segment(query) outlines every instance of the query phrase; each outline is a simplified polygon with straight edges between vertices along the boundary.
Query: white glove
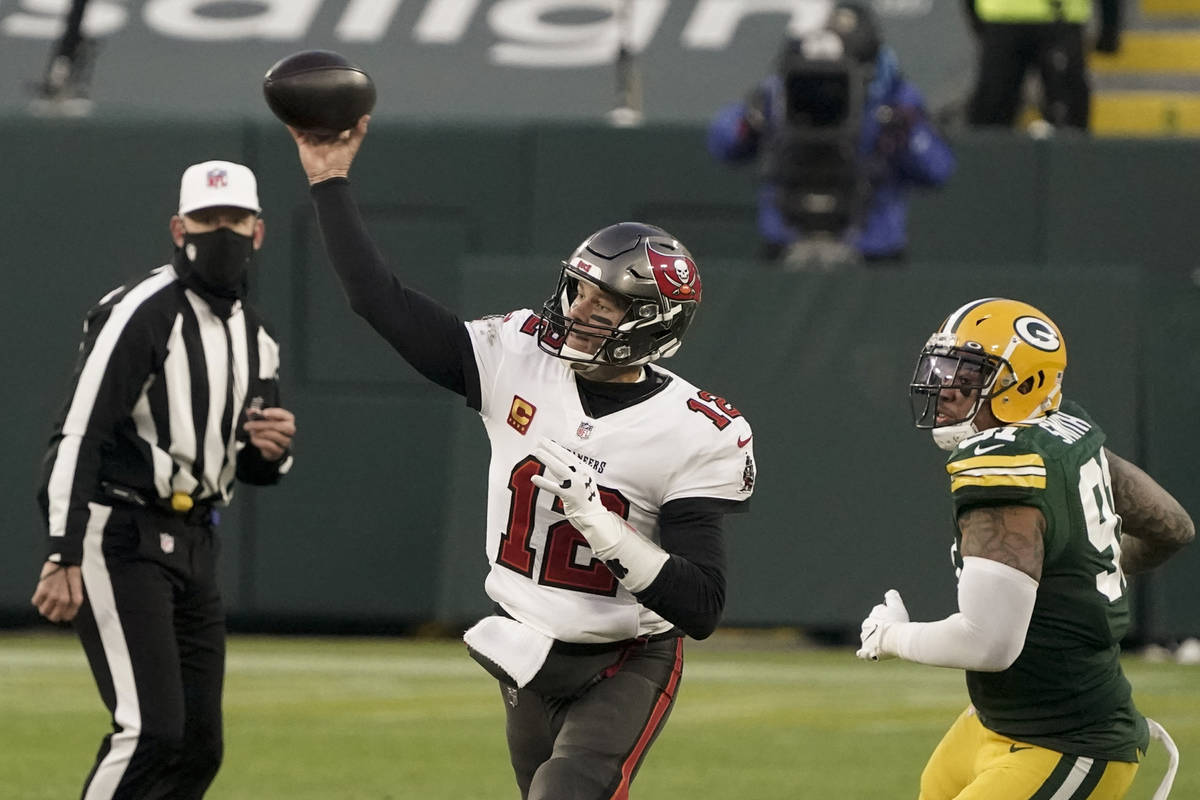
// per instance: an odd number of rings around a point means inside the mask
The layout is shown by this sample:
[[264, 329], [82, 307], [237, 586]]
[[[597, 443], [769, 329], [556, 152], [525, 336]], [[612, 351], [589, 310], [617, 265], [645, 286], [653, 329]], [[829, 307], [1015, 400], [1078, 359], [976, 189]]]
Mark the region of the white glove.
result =
[[865, 660], [877, 661], [896, 657], [897, 653], [884, 647], [884, 638], [887, 631], [891, 626], [909, 622], [908, 612], [898, 591], [890, 588], [885, 594], [884, 603], [876, 605], [861, 625], [861, 648], [856, 652], [856, 656]]
[[613, 545], [621, 533], [618, 526], [613, 525], [621, 520], [603, 506], [594, 473], [579, 461], [573, 453], [552, 440], [542, 439], [532, 454], [545, 466], [544, 474], [532, 476], [531, 483], [561, 498], [565, 514], [588, 541], [594, 552]]
[[561, 498], [565, 515], [587, 541], [595, 556], [604, 562], [622, 584], [631, 592], [640, 591], [650, 585], [670, 556], [657, 545], [642, 536], [618, 515], [606, 509], [601, 501], [598, 482], [593, 472], [581, 463], [571, 451], [548, 439], [542, 439], [533, 454], [545, 467], [544, 473], [530, 477], [532, 484]]

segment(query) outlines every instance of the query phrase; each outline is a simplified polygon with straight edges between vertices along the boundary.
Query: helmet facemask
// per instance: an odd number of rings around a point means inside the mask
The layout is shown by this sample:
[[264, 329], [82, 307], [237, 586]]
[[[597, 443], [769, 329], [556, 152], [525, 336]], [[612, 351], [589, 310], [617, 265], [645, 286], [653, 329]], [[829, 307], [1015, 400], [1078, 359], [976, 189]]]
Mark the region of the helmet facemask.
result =
[[[556, 290], [543, 306], [537, 341], [541, 349], [569, 362], [577, 372], [587, 374], [602, 366], [626, 368], [638, 366], [673, 354], [680, 344], [669, 325], [683, 310], [679, 304], [657, 303], [649, 299], [623, 297], [585, 275], [576, 267], [564, 262]], [[613, 326], [577, 320], [570, 313], [583, 281], [606, 294], [614, 303], [623, 305]], [[597, 344], [594, 352], [571, 346], [568, 342], [571, 333], [586, 338]]]
[[[935, 334], [921, 352], [910, 386], [910, 397], [915, 427], [931, 430], [935, 442], [941, 449], [952, 450], [961, 441], [978, 432], [976, 417], [985, 406], [990, 407], [992, 398], [1011, 387], [1005, 384], [997, 393], [992, 389], [1005, 382], [997, 379], [1003, 374], [1013, 374], [1004, 359], [978, 351], [936, 342], [940, 334]], [[953, 397], [946, 393], [954, 389]]]

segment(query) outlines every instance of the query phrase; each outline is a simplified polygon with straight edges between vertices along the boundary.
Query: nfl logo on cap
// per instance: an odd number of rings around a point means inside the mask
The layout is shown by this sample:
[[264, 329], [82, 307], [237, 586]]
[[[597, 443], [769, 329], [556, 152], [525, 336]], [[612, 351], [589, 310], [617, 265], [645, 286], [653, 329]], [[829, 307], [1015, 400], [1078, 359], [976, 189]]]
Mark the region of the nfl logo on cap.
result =
[[249, 168], [243, 165], [226, 161], [209, 161], [189, 166], [181, 178], [178, 214], [183, 215], [206, 208], [219, 207], [241, 208], [257, 213], [261, 212], [255, 176]]

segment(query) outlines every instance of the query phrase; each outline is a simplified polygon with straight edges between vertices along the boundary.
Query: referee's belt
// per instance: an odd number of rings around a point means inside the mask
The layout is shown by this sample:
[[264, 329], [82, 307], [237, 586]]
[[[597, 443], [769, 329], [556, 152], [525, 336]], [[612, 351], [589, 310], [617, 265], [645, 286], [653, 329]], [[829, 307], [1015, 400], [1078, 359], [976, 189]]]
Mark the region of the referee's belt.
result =
[[105, 497], [133, 507], [144, 509], [152, 509], [183, 517], [188, 524], [203, 525], [211, 524], [216, 525], [219, 521], [219, 512], [208, 503], [199, 503], [187, 493], [175, 492], [168, 498], [161, 498], [157, 496], [149, 496], [138, 490], [103, 480], [99, 486]]

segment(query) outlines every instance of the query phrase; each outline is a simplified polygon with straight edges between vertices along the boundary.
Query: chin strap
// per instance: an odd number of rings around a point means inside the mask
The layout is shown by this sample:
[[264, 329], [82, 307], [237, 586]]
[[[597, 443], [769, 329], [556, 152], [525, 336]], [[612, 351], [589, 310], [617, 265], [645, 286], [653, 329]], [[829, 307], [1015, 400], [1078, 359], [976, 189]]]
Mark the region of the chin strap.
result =
[[[981, 432], [976, 426], [973, 417], [971, 420], [953, 425], [931, 429], [931, 434], [935, 443], [940, 448], [947, 451], [952, 451], [964, 440]], [[999, 421], [1001, 426], [1023, 425], [1032, 424], [1046, 415], [1050, 411], [1042, 405], [1035, 412], [1025, 419], [1014, 422]]]
[[936, 445], [941, 449], [947, 451], [952, 451], [964, 440], [978, 433], [973, 419], [953, 425], [931, 429], [931, 435]]

